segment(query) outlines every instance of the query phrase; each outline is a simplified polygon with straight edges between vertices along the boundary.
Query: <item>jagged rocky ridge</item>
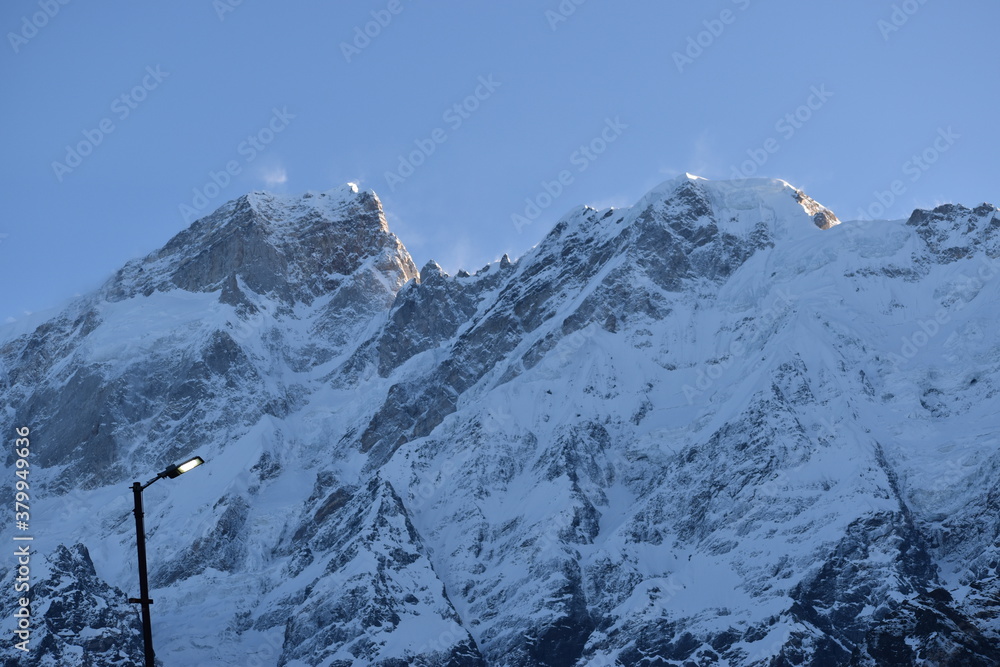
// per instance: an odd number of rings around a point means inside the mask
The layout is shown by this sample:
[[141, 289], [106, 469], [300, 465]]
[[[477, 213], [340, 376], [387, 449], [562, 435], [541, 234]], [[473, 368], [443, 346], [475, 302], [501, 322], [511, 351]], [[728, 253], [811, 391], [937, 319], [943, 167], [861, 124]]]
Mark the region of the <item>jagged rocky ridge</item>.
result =
[[[81, 543], [70, 548], [60, 545], [47, 555], [42, 563], [34, 562], [31, 595], [35, 603], [30, 607], [33, 625], [24, 649], [7, 648], [3, 664], [7, 667], [28, 664], [74, 667], [130, 667], [143, 661], [143, 644], [137, 611], [126, 603], [126, 596], [121, 590], [111, 587], [96, 574], [89, 552]], [[3, 604], [4, 618], [12, 618], [17, 611], [15, 598], [7, 596]], [[3, 579], [5, 590], [14, 591], [14, 577], [9, 571]]]
[[[70, 627], [132, 656], [136, 615], [121, 600], [136, 588], [128, 483], [193, 452], [210, 462], [197, 472], [146, 490], [157, 652], [164, 664], [207, 665], [612, 665], [1000, 665], [1000, 536], [996, 402], [1000, 355], [995, 329], [1000, 217], [995, 207], [942, 206], [902, 221], [840, 224], [833, 213], [782, 181], [712, 182], [684, 176], [657, 187], [630, 209], [574, 209], [528, 254], [451, 278], [432, 262], [419, 271], [387, 225], [376, 195], [351, 187], [292, 198], [254, 193], [229, 203], [148, 257], [125, 266], [101, 289], [30, 332], [0, 340], [5, 430], [28, 424], [35, 435], [35, 542], [39, 555], [79, 554], [63, 576], [110, 611], [98, 619], [74, 619]], [[57, 629], [42, 633], [29, 659], [5, 648], [5, 659], [40, 665], [81, 645]], [[39, 610], [53, 594], [39, 580], [34, 589]]]

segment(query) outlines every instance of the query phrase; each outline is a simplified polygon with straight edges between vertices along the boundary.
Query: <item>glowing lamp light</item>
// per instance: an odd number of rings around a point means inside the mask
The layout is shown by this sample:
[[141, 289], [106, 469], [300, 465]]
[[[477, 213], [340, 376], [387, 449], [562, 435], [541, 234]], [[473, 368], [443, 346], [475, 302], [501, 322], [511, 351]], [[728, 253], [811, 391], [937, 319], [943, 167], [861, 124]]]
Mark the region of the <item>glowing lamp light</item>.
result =
[[173, 464], [161, 473], [157, 477], [175, 478], [182, 474], [187, 472], [203, 464], [204, 460], [200, 456], [196, 456], [180, 464]]

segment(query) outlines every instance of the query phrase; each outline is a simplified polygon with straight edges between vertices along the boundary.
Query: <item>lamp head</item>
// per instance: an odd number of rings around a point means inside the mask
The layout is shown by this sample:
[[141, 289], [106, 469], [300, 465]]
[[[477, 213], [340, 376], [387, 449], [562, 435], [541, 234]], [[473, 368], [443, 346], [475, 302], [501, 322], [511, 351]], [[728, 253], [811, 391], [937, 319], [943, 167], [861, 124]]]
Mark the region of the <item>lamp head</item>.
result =
[[173, 464], [159, 474], [159, 477], [175, 478], [184, 473], [189, 471], [194, 468], [199, 466], [205, 462], [200, 456], [196, 456], [179, 464]]

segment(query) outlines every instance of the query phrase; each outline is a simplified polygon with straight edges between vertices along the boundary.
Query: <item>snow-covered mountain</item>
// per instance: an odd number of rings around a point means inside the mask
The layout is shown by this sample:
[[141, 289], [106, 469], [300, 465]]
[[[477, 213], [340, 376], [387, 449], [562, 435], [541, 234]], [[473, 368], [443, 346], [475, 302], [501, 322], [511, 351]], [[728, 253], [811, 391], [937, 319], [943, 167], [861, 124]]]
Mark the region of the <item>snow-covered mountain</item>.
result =
[[[0, 336], [0, 425], [12, 443], [18, 426], [31, 430], [32, 633], [28, 652], [4, 645], [6, 665], [112, 665], [141, 661], [138, 613], [124, 598], [138, 595], [130, 485], [194, 453], [208, 464], [145, 491], [154, 641], [162, 665], [719, 665], [1000, 665], [1000, 340], [995, 329], [1000, 287], [1000, 211], [945, 205], [898, 221], [846, 222], [784, 181], [713, 182], [686, 175], [660, 185], [629, 209], [573, 209], [526, 255], [451, 277], [432, 262], [418, 271], [401, 242], [389, 231], [378, 198], [353, 186], [291, 198], [256, 192], [230, 202], [41, 326]], [[5, 629], [14, 630], [17, 599], [3, 597]], [[3, 586], [12, 592], [17, 571], [8, 567]]]

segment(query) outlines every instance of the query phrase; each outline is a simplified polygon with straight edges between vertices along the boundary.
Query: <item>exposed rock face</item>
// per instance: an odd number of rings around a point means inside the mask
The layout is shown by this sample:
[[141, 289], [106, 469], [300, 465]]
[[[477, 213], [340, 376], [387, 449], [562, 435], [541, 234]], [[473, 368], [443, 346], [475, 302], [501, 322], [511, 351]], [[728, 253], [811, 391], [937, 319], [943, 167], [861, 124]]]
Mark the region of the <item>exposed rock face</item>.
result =
[[[315, 531], [310, 540], [299, 534], [289, 575], [296, 576], [308, 568], [318, 571], [313, 554], [319, 554], [323, 572], [341, 572], [345, 577], [317, 576], [302, 594], [281, 600], [276, 607], [288, 620], [282, 662], [295, 659], [310, 663], [331, 660], [333, 664], [351, 665], [356, 661], [371, 662], [382, 644], [392, 642], [394, 633], [422, 639], [422, 645], [412, 652], [432, 664], [485, 665], [472, 636], [461, 625], [461, 620], [448, 598], [403, 505], [391, 485], [376, 478], [349, 498], [340, 489], [328, 497], [314, 519]], [[423, 624], [420, 616], [429, 613], [451, 624], [438, 641], [412, 633]], [[394, 664], [389, 659], [374, 664]]]
[[413, 283], [399, 293], [386, 325], [377, 340], [378, 372], [381, 377], [387, 377], [400, 365], [416, 354], [438, 347], [454, 337], [460, 326], [467, 323], [476, 312], [483, 298], [493, 290], [511, 267], [510, 263], [502, 264], [499, 270], [478, 279], [451, 280], [436, 263], [431, 262], [420, 271], [420, 284]]
[[229, 203], [30, 334], [0, 339], [2, 426], [32, 426], [37, 549], [55, 564], [34, 581], [35, 609], [47, 625], [28, 665], [76, 656], [106, 665], [135, 655], [138, 624], [121, 591], [136, 588], [128, 483], [195, 452], [209, 462], [196, 472], [149, 487], [146, 498], [157, 654], [166, 664], [261, 665], [769, 665], [1000, 665], [1000, 418], [993, 407], [1000, 388], [1000, 350], [993, 319], [1000, 293], [996, 207], [943, 206], [898, 222], [841, 223], [832, 212], [782, 181], [711, 182], [684, 176], [657, 187], [630, 209], [574, 209], [527, 255], [452, 277], [431, 261], [420, 272], [387, 226], [377, 197], [352, 187], [290, 199], [255, 192]]
[[230, 202], [175, 237], [159, 251], [125, 266], [103, 290], [109, 301], [178, 288], [193, 292], [215, 291], [235, 278], [256, 294], [309, 303], [318, 296], [328, 294], [369, 261], [387, 280], [405, 282], [417, 275], [415, 266], [396, 237], [390, 233], [378, 198], [371, 192], [360, 192], [351, 184], [338, 190], [293, 199], [262, 193], [252, 193]]
[[[4, 665], [8, 667], [21, 666], [36, 667], [55, 665], [70, 667], [131, 667], [143, 662], [144, 648], [137, 606], [127, 604], [125, 592], [110, 586], [97, 575], [88, 550], [81, 543], [69, 548], [59, 544], [46, 558], [45, 564], [35, 563], [36, 578], [28, 596], [35, 602], [31, 607], [31, 635], [26, 644], [26, 650], [11, 649], [11, 641], [5, 647]], [[9, 595], [4, 597], [3, 610], [5, 620], [14, 617], [16, 598]], [[14, 591], [13, 576], [4, 577], [5, 590]]]
[[1000, 257], [1000, 216], [994, 206], [985, 203], [972, 210], [959, 205], [945, 204], [930, 211], [916, 210], [907, 221], [907, 225], [912, 226], [938, 261], [949, 262], [968, 257], [980, 252], [991, 258]]
[[[351, 187], [291, 200], [256, 192], [233, 201], [172, 239], [162, 250], [124, 266], [100, 291], [28, 336], [8, 342], [0, 351], [4, 367], [12, 369], [4, 386], [20, 409], [19, 418], [46, 430], [50, 443], [38, 453], [41, 466], [79, 466], [56, 483], [104, 484], [122, 480], [133, 463], [157, 470], [206, 439], [232, 439], [266, 416], [283, 418], [297, 402], [301, 388], [272, 381], [276, 360], [303, 372], [325, 362], [361, 335], [370, 320], [383, 315], [401, 286], [418, 275], [415, 266], [397, 238], [389, 232], [377, 197]], [[114, 305], [160, 294], [160, 298], [131, 311]], [[218, 411], [208, 406], [221, 406], [235, 393], [243, 398]], [[89, 344], [89, 335], [110, 341], [106, 347]]]

